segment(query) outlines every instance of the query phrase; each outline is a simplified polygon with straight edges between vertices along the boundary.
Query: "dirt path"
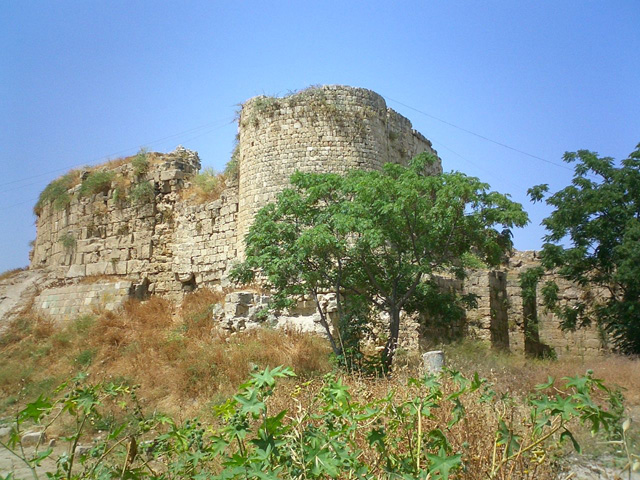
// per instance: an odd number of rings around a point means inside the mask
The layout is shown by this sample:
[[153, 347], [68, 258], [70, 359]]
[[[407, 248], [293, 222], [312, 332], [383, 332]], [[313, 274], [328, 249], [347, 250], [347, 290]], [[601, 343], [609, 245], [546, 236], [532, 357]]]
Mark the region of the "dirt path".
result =
[[[34, 477], [31, 470], [27, 467], [25, 463], [5, 449], [0, 446], [0, 476], [5, 476], [12, 472], [16, 480], [33, 479]], [[42, 478], [46, 478], [46, 472], [54, 472], [56, 468], [55, 458], [63, 451], [61, 448], [59, 452], [55, 451], [53, 455], [45, 460], [40, 467], [36, 470], [39, 477]], [[33, 454], [33, 447], [24, 449], [27, 454]], [[44, 449], [40, 448], [41, 452]]]

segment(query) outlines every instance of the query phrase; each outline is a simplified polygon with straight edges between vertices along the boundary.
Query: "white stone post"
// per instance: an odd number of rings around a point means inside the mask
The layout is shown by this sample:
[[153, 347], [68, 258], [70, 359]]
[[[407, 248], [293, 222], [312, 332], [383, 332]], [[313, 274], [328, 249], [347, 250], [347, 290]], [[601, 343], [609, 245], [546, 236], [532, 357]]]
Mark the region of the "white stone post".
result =
[[444, 352], [439, 350], [437, 351], [433, 351], [427, 352], [422, 355], [424, 369], [426, 373], [435, 374], [440, 373], [444, 366], [445, 361]]

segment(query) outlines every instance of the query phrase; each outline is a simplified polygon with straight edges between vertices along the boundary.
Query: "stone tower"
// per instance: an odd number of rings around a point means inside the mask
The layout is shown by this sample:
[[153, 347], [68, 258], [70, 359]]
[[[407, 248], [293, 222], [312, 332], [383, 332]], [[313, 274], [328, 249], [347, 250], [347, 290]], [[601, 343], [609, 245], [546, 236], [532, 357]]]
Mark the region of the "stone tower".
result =
[[[248, 100], [242, 107], [239, 128], [239, 210], [237, 227], [239, 254], [244, 252], [244, 240], [256, 212], [288, 185], [290, 176], [296, 171], [342, 173], [352, 169], [380, 169], [386, 162], [405, 163], [417, 154], [426, 151], [436, 153], [427, 139], [412, 128], [410, 121], [387, 107], [385, 99], [371, 90], [342, 86], [325, 86], [310, 88], [284, 98], [259, 96]], [[433, 173], [441, 172], [441, 165], [438, 161], [433, 167]]]

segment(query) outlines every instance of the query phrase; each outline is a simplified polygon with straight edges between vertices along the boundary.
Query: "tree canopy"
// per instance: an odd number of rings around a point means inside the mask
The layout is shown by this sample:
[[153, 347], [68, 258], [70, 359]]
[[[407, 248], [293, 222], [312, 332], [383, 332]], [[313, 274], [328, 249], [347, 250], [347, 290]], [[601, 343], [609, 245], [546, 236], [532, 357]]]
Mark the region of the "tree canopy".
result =
[[[549, 270], [554, 269], [561, 277], [595, 293], [570, 304], [559, 300], [557, 284], [549, 281], [543, 288], [544, 301], [562, 320], [563, 328], [574, 329], [594, 322], [605, 330], [616, 348], [623, 352], [640, 354], [640, 146], [617, 166], [613, 159], [587, 150], [565, 153], [564, 161], [575, 165], [573, 178], [571, 184], [546, 198], [546, 203], [555, 209], [543, 222], [548, 232], [541, 253], [542, 265]], [[541, 201], [548, 192], [548, 185], [538, 185], [528, 190], [533, 201]]]
[[[511, 228], [525, 225], [529, 219], [521, 206], [504, 195], [489, 190], [489, 186], [476, 178], [456, 172], [432, 176], [424, 174], [426, 165], [436, 159], [427, 153], [415, 157], [408, 167], [387, 163], [381, 171], [351, 171], [344, 176], [334, 174], [296, 173], [291, 178], [292, 187], [282, 192], [275, 203], [266, 206], [258, 213], [246, 239], [246, 260], [233, 271], [236, 280], [249, 282], [258, 274], [275, 293], [273, 307], [282, 308], [303, 295], [313, 298], [334, 351], [339, 356], [346, 355], [345, 349], [358, 346], [344, 343], [363, 332], [371, 316], [385, 314], [388, 320], [382, 353], [382, 367], [390, 368], [398, 340], [401, 312], [424, 312], [440, 301], [459, 304], [467, 299], [441, 291], [436, 282], [438, 277], [449, 276], [463, 277], [465, 268], [483, 263], [496, 265], [511, 246]], [[324, 293], [334, 293], [337, 299], [337, 325], [333, 325], [321, 307], [320, 296]]]

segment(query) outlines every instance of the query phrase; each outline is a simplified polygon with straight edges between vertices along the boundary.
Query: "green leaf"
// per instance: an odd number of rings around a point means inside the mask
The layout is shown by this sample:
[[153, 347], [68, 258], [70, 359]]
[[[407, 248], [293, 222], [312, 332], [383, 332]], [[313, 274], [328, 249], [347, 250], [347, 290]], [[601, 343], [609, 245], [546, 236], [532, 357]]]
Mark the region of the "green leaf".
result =
[[581, 447], [573, 435], [569, 430], [565, 429], [561, 434], [560, 437], [560, 441], [564, 441], [567, 437], [568, 438], [570, 439], [576, 452], [580, 454], [582, 453]]
[[554, 383], [554, 378], [550, 376], [548, 376], [548, 378], [547, 382], [543, 384], [539, 384], [535, 386], [535, 389], [538, 390], [544, 390], [548, 389], [552, 387]]
[[22, 423], [27, 420], [31, 420], [37, 423], [43, 415], [49, 412], [52, 407], [52, 403], [47, 398], [42, 395], [40, 395], [36, 401], [27, 404], [25, 408], [18, 413], [18, 423]]
[[442, 448], [437, 455], [427, 454], [427, 457], [430, 463], [429, 468], [429, 472], [436, 475], [431, 476], [434, 480], [438, 479], [447, 480], [451, 470], [455, 470], [461, 466], [461, 454], [456, 454], [448, 457]]

